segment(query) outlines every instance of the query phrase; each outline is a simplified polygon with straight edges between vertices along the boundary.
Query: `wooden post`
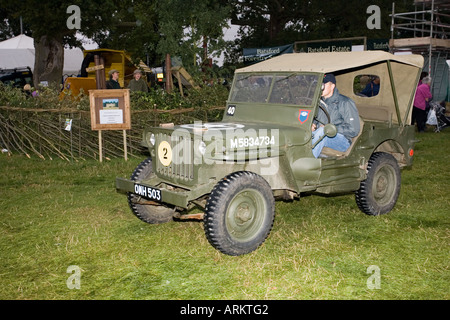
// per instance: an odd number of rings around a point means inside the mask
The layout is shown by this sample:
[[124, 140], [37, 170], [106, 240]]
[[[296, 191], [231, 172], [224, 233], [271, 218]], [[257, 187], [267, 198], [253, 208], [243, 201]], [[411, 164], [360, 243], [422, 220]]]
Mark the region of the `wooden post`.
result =
[[182, 80], [180, 74], [180, 72], [178, 71], [176, 71], [176, 76], [178, 81], [180, 93], [183, 98], [184, 95], [182, 85]]
[[124, 158], [126, 162], [128, 160], [127, 153], [127, 147], [126, 134], [126, 130], [123, 130], [123, 137], [124, 153]]
[[103, 155], [102, 152], [102, 130], [98, 130], [99, 147], [99, 161], [102, 162]]
[[169, 93], [173, 92], [172, 91], [172, 73], [171, 69], [172, 67], [171, 62], [171, 58], [169, 54], [166, 54], [166, 61], [165, 65], [166, 73], [166, 91]]
[[82, 114], [80, 111], [79, 116], [79, 120], [78, 118], [79, 123], [78, 132], [78, 152], [80, 159], [82, 154], [81, 149], [81, 140], [82, 142], [81, 134], [82, 118]]
[[100, 77], [99, 83], [101, 87], [101, 89], [106, 89], [106, 77], [104, 65], [105, 65], [104, 57], [102, 56], [100, 56], [100, 66], [103, 66], [96, 75], [96, 77]]
[[[101, 81], [100, 74], [100, 70], [96, 70], [96, 88], [99, 89], [103, 89], [101, 84], [100, 81]], [[100, 64], [100, 56], [97, 54], [94, 55], [94, 60], [95, 66], [101, 65]]]

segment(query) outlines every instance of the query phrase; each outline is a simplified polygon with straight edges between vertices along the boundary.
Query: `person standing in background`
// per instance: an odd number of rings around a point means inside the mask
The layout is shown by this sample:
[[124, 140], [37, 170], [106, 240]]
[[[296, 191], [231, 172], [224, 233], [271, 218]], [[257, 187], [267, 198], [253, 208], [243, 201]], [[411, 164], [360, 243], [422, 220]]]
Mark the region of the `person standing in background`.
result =
[[130, 80], [128, 87], [130, 90], [131, 91], [139, 91], [148, 92], [148, 88], [147, 84], [143, 78], [142, 77], [142, 72], [138, 69], [136, 69], [133, 74], [134, 79]]
[[119, 71], [115, 69], [113, 69], [109, 71], [110, 78], [111, 79], [106, 82], [106, 89], [121, 89], [120, 85], [118, 81], [119, 77]]
[[422, 82], [417, 88], [415, 96], [413, 110], [412, 114], [411, 125], [414, 125], [417, 121], [417, 126], [418, 132], [425, 132], [427, 116], [427, 111], [426, 111], [428, 103], [432, 99], [432, 95], [430, 89], [432, 78], [428, 76], [422, 79]]

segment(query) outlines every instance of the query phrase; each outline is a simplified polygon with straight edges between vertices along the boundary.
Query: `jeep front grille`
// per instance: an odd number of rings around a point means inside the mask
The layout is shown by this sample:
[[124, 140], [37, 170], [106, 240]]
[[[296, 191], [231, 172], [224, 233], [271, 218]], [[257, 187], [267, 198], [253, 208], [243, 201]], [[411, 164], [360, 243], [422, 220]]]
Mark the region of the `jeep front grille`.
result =
[[[182, 134], [178, 133], [171, 135], [164, 133], [157, 134], [156, 139], [156, 172], [159, 176], [170, 179], [180, 179], [183, 181], [192, 181], [194, 178], [194, 165], [193, 142], [190, 135], [188, 133]], [[172, 160], [168, 166], [164, 166], [159, 160], [158, 147], [162, 141], [168, 142], [172, 150]]]

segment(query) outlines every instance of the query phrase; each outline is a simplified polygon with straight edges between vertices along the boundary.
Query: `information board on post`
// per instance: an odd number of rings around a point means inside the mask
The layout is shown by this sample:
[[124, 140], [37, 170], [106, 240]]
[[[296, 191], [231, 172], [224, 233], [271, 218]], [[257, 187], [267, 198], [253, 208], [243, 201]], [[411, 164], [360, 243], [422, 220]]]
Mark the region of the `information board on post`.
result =
[[90, 102], [91, 126], [92, 130], [131, 130], [130, 103], [130, 93], [129, 89], [108, 89], [106, 90], [89, 90]]
[[130, 95], [130, 89], [108, 89], [106, 90], [89, 90], [90, 104], [91, 129], [99, 131], [99, 159], [102, 163], [102, 130], [123, 130], [124, 157], [127, 161], [126, 131], [131, 129]]

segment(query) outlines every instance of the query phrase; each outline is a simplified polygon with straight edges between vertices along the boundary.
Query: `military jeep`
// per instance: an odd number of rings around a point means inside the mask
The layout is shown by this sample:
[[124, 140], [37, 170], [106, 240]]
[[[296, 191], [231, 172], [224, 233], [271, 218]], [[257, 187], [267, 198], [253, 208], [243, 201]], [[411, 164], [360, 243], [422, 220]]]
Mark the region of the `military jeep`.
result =
[[[221, 122], [178, 125], [165, 125], [144, 129], [142, 142], [152, 156], [139, 164], [129, 179], [116, 178], [117, 191], [127, 193], [130, 209], [140, 219], [151, 224], [194, 218], [203, 220], [206, 237], [212, 246], [227, 255], [241, 255], [254, 251], [263, 243], [270, 233], [275, 218], [275, 200], [294, 200], [291, 205], [298, 205], [295, 201], [308, 194], [331, 195], [354, 193], [358, 208], [367, 215], [387, 214], [394, 206], [399, 195], [401, 182], [400, 169], [412, 166], [415, 140], [414, 128], [410, 123], [414, 95], [424, 60], [419, 55], [397, 56], [385, 52], [370, 51], [342, 53], [301, 53], [287, 54], [237, 70]], [[327, 72], [335, 75], [339, 92], [353, 100], [359, 112], [361, 129], [348, 150], [343, 152], [325, 148], [317, 159], [312, 154], [312, 124], [319, 112], [327, 112], [320, 104], [322, 79]], [[336, 127], [330, 123], [323, 123], [326, 135], [331, 137], [336, 134]], [[378, 87], [368, 95], [363, 93], [375, 77], [379, 79]], [[189, 213], [193, 207], [201, 207], [202, 213]]]

